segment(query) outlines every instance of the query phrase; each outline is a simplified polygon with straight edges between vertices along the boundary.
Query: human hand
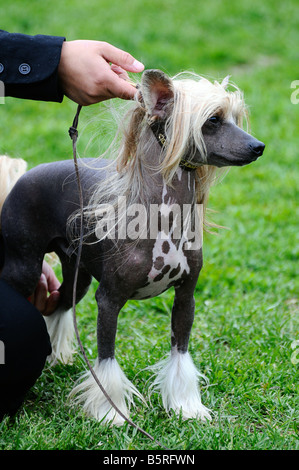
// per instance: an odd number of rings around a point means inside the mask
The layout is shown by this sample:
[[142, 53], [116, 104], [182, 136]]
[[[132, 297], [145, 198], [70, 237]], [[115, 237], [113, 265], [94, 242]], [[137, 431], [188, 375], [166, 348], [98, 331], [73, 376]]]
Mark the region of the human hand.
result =
[[63, 93], [76, 103], [84, 106], [92, 104], [116, 97], [124, 99], [132, 99], [137, 89], [127, 81], [129, 78], [127, 72], [142, 72], [144, 68], [143, 64], [134, 59], [130, 54], [119, 49], [105, 42], [86, 40], [77, 40], [75, 41], [67, 41], [63, 43], [60, 62], [58, 68], [58, 74]]
[[45, 316], [51, 315], [54, 312], [58, 305], [60, 294], [58, 290], [60, 286], [60, 284], [56, 277], [54, 272], [52, 268], [44, 260], [42, 268], [42, 273], [39, 281], [34, 293], [30, 298], [31, 303]]

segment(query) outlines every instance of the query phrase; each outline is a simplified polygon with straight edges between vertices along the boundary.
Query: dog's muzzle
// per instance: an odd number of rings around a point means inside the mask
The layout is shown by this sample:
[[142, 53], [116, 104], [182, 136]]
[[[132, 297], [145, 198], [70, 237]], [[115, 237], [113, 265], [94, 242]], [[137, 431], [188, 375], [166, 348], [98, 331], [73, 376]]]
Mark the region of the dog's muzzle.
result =
[[251, 156], [253, 161], [255, 160], [263, 154], [265, 148], [265, 144], [264, 143], [259, 141], [255, 141], [254, 143], [250, 143], [249, 146], [250, 152], [250, 156]]

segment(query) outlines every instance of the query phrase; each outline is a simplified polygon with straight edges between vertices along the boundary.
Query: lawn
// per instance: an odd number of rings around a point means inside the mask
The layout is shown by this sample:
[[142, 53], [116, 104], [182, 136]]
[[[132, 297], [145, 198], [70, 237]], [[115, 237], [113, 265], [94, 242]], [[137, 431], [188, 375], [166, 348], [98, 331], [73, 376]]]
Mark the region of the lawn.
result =
[[[243, 90], [249, 107], [252, 134], [267, 144], [264, 157], [244, 168], [234, 168], [212, 189], [209, 207], [217, 212], [211, 214], [212, 221], [230, 228], [204, 237], [204, 266], [196, 288], [196, 315], [190, 343], [190, 351], [195, 363], [208, 378], [208, 383], [202, 383], [202, 400], [213, 412], [213, 422], [205, 424], [192, 420], [183, 421], [164, 412], [159, 397], [153, 394], [147, 408], [139, 401], [131, 416], [134, 421], [170, 449], [184, 450], [215, 449], [249, 450], [298, 449], [298, 374], [299, 352], [298, 319], [298, 176], [298, 149], [299, 105], [291, 102], [292, 82], [299, 79], [299, 12], [296, 0], [262, 2], [258, 0], [203, 1], [185, 0], [146, 1], [128, 0], [123, 4], [115, 0], [57, 1], [16, 0], [0, 5], [1, 28], [13, 32], [62, 35], [70, 39], [98, 39], [107, 41], [130, 52], [148, 68], [159, 68], [172, 75], [186, 69], [217, 80], [231, 74], [234, 82]], [[121, 428], [111, 428], [86, 417], [68, 401], [68, 395], [76, 379], [86, 367], [79, 353], [73, 365], [46, 368], [14, 419], [0, 422], [0, 449], [160, 449], [157, 445], [127, 425]], [[42, 162], [71, 158], [71, 143], [67, 133], [77, 106], [66, 98], [62, 104], [26, 101], [9, 98], [0, 107], [0, 154], [25, 158], [30, 168]], [[141, 302], [128, 302], [120, 315], [116, 351], [118, 360], [126, 374], [144, 395], [148, 397], [151, 375], [145, 368], [165, 356], [170, 349], [170, 317], [174, 292], [170, 290], [159, 297]], [[90, 358], [96, 358], [96, 306], [94, 300], [95, 282], [77, 309], [80, 334]], [[80, 127], [97, 117], [100, 106], [96, 105], [83, 110]], [[80, 146], [82, 153], [88, 138], [83, 134]]]

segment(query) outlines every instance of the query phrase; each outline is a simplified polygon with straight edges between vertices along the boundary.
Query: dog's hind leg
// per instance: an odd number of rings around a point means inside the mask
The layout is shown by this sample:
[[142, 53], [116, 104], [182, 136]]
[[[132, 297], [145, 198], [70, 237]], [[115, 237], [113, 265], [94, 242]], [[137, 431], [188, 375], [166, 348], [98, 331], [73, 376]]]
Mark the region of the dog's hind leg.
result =
[[[97, 292], [96, 296], [98, 304], [98, 323], [97, 327], [98, 337], [98, 357], [94, 367], [94, 371], [103, 387], [113, 402], [124, 416], [128, 417], [130, 405], [133, 403], [133, 395], [136, 395], [143, 400], [142, 396], [124, 374], [117, 362], [114, 354], [117, 325], [117, 318], [120, 310], [126, 302], [127, 298], [121, 299], [117, 290], [113, 290], [110, 284], [106, 290], [103, 280]], [[95, 418], [100, 421], [109, 422], [115, 425], [121, 425], [125, 422], [123, 418], [112, 406], [89, 371], [82, 377], [83, 382], [79, 383], [72, 392], [71, 397], [76, 395], [75, 402], [82, 404], [84, 410], [86, 414]]]
[[[59, 254], [61, 260], [62, 266], [63, 281], [60, 287], [60, 301], [58, 309], [52, 314], [44, 318], [45, 319], [52, 347], [52, 353], [48, 360], [53, 365], [58, 362], [67, 363], [72, 363], [74, 351], [74, 330], [72, 306], [73, 289], [75, 265], [74, 261], [65, 256], [66, 255]], [[77, 304], [85, 295], [91, 282], [91, 275], [81, 268], [78, 273], [76, 297]]]
[[160, 392], [162, 396], [163, 405], [167, 411], [173, 410], [177, 414], [182, 414], [183, 419], [194, 418], [200, 419], [204, 421], [211, 419], [209, 411], [202, 403], [198, 383], [199, 377], [204, 377], [196, 368], [188, 351], [188, 345], [192, 324], [193, 324], [195, 304], [193, 294], [181, 287], [176, 289], [176, 293], [172, 313], [172, 335], [171, 340], [172, 344], [171, 353], [169, 357], [161, 361], [151, 368], [157, 375], [152, 387]]

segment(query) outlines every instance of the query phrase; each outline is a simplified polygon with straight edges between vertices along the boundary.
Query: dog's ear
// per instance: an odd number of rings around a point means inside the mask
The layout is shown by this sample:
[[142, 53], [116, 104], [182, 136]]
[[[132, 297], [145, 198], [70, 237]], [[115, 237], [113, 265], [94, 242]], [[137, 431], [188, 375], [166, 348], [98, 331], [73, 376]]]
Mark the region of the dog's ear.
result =
[[160, 70], [147, 70], [142, 74], [141, 87], [141, 92], [144, 103], [148, 113], [151, 118], [157, 118], [162, 120], [166, 119], [171, 111], [174, 95], [174, 90], [172, 80]]

